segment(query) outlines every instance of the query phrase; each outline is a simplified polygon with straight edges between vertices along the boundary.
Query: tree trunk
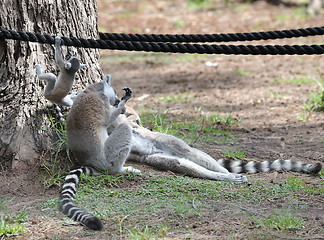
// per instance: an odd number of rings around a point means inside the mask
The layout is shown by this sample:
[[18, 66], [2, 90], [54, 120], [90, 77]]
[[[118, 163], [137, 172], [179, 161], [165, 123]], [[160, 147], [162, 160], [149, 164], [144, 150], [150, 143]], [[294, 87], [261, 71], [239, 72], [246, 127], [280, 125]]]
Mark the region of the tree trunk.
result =
[[[0, 128], [0, 171], [5, 166], [21, 169], [28, 169], [37, 163], [42, 152], [50, 147], [52, 137], [49, 131], [50, 125], [48, 118], [47, 102], [43, 96], [43, 90], [45, 83], [39, 81], [36, 75], [35, 64], [39, 63], [45, 72], [59, 73], [54, 60], [54, 45], [43, 44], [0, 39], [0, 117], [1, 121]], [[64, 0], [23, 0], [19, 1], [9, 0], [2, 0], [0, 4], [0, 25], [8, 29], [63, 36], [69, 37], [98, 38], [97, 13], [97, 5], [96, 0], [78, 0], [74, 1]], [[86, 67], [77, 73], [74, 90], [80, 90], [90, 83], [97, 81], [103, 77], [99, 65], [99, 50], [89, 49], [78, 48], [78, 54], [81, 62], [86, 64]], [[67, 47], [61, 46], [63, 56], [67, 55]]]

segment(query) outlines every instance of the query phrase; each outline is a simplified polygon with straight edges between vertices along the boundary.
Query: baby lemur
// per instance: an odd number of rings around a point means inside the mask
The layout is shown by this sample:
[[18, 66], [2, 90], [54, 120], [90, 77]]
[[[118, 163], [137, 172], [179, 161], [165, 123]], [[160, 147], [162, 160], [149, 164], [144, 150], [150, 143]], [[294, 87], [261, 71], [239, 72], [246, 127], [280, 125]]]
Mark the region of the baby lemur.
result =
[[36, 72], [40, 80], [46, 80], [47, 84], [45, 88], [45, 98], [53, 103], [66, 106], [72, 106], [73, 102], [74, 94], [68, 95], [71, 90], [73, 86], [74, 81], [76, 72], [80, 69], [84, 67], [84, 64], [81, 64], [77, 57], [78, 56], [71, 56], [65, 63], [62, 58], [60, 49], [61, 41], [61, 37], [57, 36], [55, 39], [55, 60], [60, 69], [60, 73], [58, 77], [52, 73], [42, 73], [42, 70], [39, 64], [36, 65]]

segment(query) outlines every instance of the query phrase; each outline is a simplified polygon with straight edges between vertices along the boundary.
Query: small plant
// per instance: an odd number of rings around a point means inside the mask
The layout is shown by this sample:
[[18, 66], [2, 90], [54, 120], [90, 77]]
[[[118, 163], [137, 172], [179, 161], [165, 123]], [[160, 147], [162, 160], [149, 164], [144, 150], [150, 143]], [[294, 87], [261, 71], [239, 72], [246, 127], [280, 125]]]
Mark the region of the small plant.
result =
[[1, 199], [0, 202], [0, 211], [4, 212], [4, 215], [0, 217], [0, 239], [5, 239], [10, 237], [20, 235], [18, 234], [22, 233], [25, 228], [25, 227], [21, 225], [21, 223], [27, 220], [28, 216], [26, 212], [26, 206], [23, 210], [22, 213], [14, 215], [14, 216], [10, 214], [7, 210], [5, 205], [9, 203], [12, 199], [10, 200]]
[[269, 93], [269, 97], [272, 98], [280, 98], [280, 99], [284, 97], [284, 95], [283, 94], [278, 92], [274, 92], [270, 91]]
[[65, 122], [60, 122], [62, 121], [55, 122], [55, 121], [51, 115], [49, 113], [49, 117], [51, 124], [51, 132], [54, 133], [57, 138], [57, 139], [54, 144], [57, 148], [55, 156], [55, 159], [57, 159], [59, 153], [62, 149], [66, 149], [66, 154], [69, 160], [71, 161], [70, 155], [69, 152], [69, 148], [67, 138]]
[[42, 156], [42, 162], [41, 169], [45, 171], [47, 174], [42, 173], [42, 177], [44, 182], [44, 185], [48, 188], [52, 186], [60, 186], [63, 174], [67, 169], [61, 169], [58, 167], [60, 163], [60, 159], [59, 154], [64, 150], [68, 160], [72, 162], [71, 158], [67, 139], [65, 122], [60, 121], [56, 122], [50, 113], [48, 114], [51, 125], [50, 130], [44, 129], [55, 136], [56, 140], [54, 143], [55, 151], [54, 157], [52, 154], [49, 160]]
[[[287, 187], [291, 189], [292, 191], [296, 192], [303, 191], [308, 194], [312, 195], [316, 195], [318, 194], [323, 195], [324, 191], [324, 180], [322, 179], [320, 180], [319, 185], [315, 186], [312, 187], [312, 186], [307, 185], [305, 181], [297, 177], [288, 176], [288, 177], [286, 180]], [[321, 172], [320, 173], [321, 175]]]
[[286, 180], [286, 184], [295, 192], [296, 192], [303, 189], [304, 187], [305, 182], [301, 179], [297, 177], [293, 177], [289, 175]]
[[276, 78], [274, 81], [274, 83], [280, 83], [297, 84], [308, 84], [313, 82], [314, 80], [314, 78], [310, 76], [304, 75], [303, 76], [290, 78], [286, 79], [287, 78]]
[[186, 24], [185, 23], [183, 20], [176, 20], [174, 23], [174, 27], [177, 28], [181, 28], [185, 27]]
[[17, 223], [11, 224], [4, 220], [2, 216], [0, 219], [0, 239], [6, 239], [13, 236], [16, 236], [22, 233], [25, 228], [21, 225]]
[[189, 4], [188, 2], [190, 8], [197, 9], [203, 8], [208, 6], [209, 1], [207, 0], [189, 0]]
[[281, 213], [276, 213], [278, 212], [273, 211], [273, 213], [267, 217], [260, 219], [256, 217], [253, 216], [249, 217], [253, 219], [253, 220], [252, 224], [255, 225], [260, 228], [268, 228], [272, 230], [283, 231], [287, 230], [288, 231], [296, 231], [302, 228], [304, 222], [302, 218], [295, 215], [294, 215], [289, 211], [282, 210]]
[[131, 227], [127, 229], [128, 231], [128, 239], [133, 240], [146, 240], [153, 239], [154, 236], [156, 231], [156, 228], [151, 228], [147, 226], [143, 226], [145, 227], [137, 229], [132, 227]]
[[242, 69], [237, 68], [236, 70], [235, 68], [235, 73], [242, 76], [249, 76], [251, 73]]
[[324, 109], [324, 92], [316, 93], [318, 92], [313, 91], [311, 95], [309, 100], [305, 103], [304, 104], [305, 109], [308, 111], [323, 111]]
[[26, 221], [28, 218], [28, 216], [26, 212], [27, 207], [26, 206], [20, 214], [17, 213], [15, 216], [13, 216], [7, 211], [6, 206], [8, 204], [12, 201], [12, 199], [6, 200], [8, 199], [1, 199], [0, 202], [0, 211], [3, 211], [5, 216], [5, 220], [9, 222], [14, 222], [18, 223]]
[[231, 114], [226, 115], [228, 116], [222, 117], [217, 114], [212, 114], [211, 116], [207, 115], [206, 117], [206, 121], [209, 121], [213, 123], [223, 124], [232, 125], [238, 125], [241, 121], [241, 119], [237, 120], [233, 119], [231, 115]]
[[324, 111], [324, 81], [322, 73], [318, 70], [319, 75], [321, 80], [313, 79], [319, 87], [320, 91], [319, 93], [314, 91], [312, 93], [309, 100], [306, 102], [304, 104], [305, 109], [309, 111]]
[[309, 114], [307, 113], [308, 112], [304, 110], [302, 113], [303, 114], [298, 114], [297, 119], [299, 121], [304, 121], [309, 119]]
[[227, 157], [232, 158], [236, 160], [243, 159], [245, 156], [245, 151], [243, 150], [239, 150], [225, 149], [224, 152]]
[[169, 227], [161, 226], [163, 227], [158, 226], [154, 226], [152, 227], [145, 225], [147, 226], [141, 227], [137, 227], [133, 228], [131, 225], [129, 228], [126, 228], [128, 232], [127, 239], [134, 240], [140, 240], [159, 239], [164, 239], [167, 232], [170, 228]]

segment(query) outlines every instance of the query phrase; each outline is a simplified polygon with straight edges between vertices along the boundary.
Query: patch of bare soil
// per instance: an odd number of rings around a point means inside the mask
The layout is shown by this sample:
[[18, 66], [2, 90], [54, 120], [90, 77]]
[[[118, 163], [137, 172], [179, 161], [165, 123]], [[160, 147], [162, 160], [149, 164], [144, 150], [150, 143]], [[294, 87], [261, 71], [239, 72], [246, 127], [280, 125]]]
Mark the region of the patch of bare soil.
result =
[[[156, 55], [154, 61], [102, 61], [103, 72], [112, 74], [114, 87], [120, 89], [125, 86], [132, 87], [134, 94], [132, 104], [136, 108], [168, 109], [170, 115], [191, 119], [198, 117], [193, 107], [200, 107], [203, 112], [216, 112], [226, 116], [229, 112], [234, 119], [241, 119], [240, 125], [231, 127], [231, 131], [236, 138], [237, 143], [233, 145], [197, 142], [196, 146], [216, 158], [224, 157], [224, 148], [243, 149], [247, 158], [253, 160], [293, 159], [311, 163], [320, 162], [324, 165], [324, 112], [307, 112], [305, 120], [299, 122], [298, 117], [305, 115], [303, 103], [317, 86], [313, 83], [294, 83], [275, 80], [299, 78], [303, 76], [313, 76], [318, 78], [317, 69], [324, 71], [323, 56], [221, 56], [217, 55], [209, 56], [207, 60], [217, 63], [218, 67], [209, 67], [205, 65], [206, 59], [183, 61], [161, 62], [162, 55]], [[305, 19], [296, 9], [285, 4], [273, 5], [261, 0], [249, 5], [231, 1], [229, 7], [224, 6], [226, 1], [213, 1], [208, 9], [191, 9], [187, 7], [187, 1], [152, 1], [99, 1], [99, 24], [102, 32], [149, 33], [210, 33], [245, 32], [263, 30], [275, 30], [319, 26], [323, 25], [324, 15]], [[16, 239], [102, 239], [109, 235], [107, 231], [95, 235], [79, 228], [71, 228], [71, 223], [56, 224], [63, 221], [45, 214], [35, 205], [57, 196], [59, 188], [45, 190], [39, 171], [35, 169], [27, 175], [11, 173], [2, 173], [0, 182], [1, 198], [13, 198], [8, 209], [14, 212], [28, 206], [28, 212], [31, 220], [26, 233]], [[253, 239], [258, 237], [265, 239], [296, 239], [293, 235], [285, 236], [278, 233], [270, 233], [266, 232], [262, 235], [255, 236], [254, 227], [247, 228], [241, 215], [246, 212], [260, 211], [264, 209], [283, 208], [288, 207], [289, 203], [278, 200], [273, 202], [269, 201], [256, 206], [242, 205], [224, 202], [212, 207], [208, 222], [198, 224], [195, 219], [186, 219], [190, 234], [170, 236], [170, 239], [227, 239], [231, 237], [238, 239]], [[309, 226], [317, 226], [310, 231], [306, 227], [300, 234], [316, 239], [322, 237], [323, 231], [319, 229], [324, 226], [324, 203], [322, 197], [314, 195], [304, 200], [309, 207], [305, 210], [299, 210], [298, 215], [303, 215]], [[323, 42], [323, 37], [254, 42], [251, 44], [302, 44]], [[157, 99], [163, 96], [184, 93], [194, 94], [199, 101], [186, 103], [176, 102], [162, 102]], [[288, 173], [249, 174], [250, 179], [261, 179], [278, 185], [287, 177]], [[306, 182], [314, 185], [318, 184], [318, 176], [312, 176], [293, 174], [302, 177]], [[103, 51], [102, 56], [109, 58], [115, 56], [125, 56], [128, 52]], [[144, 173], [167, 174], [145, 166], [138, 166]], [[143, 101], [137, 98], [149, 94]]]

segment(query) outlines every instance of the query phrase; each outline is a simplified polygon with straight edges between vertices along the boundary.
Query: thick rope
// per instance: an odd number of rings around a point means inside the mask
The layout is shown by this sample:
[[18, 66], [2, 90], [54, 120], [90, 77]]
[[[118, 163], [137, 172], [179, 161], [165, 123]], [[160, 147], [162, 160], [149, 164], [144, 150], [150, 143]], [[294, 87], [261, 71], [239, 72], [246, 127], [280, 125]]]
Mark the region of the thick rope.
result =
[[180, 43], [201, 42], [228, 42], [245, 41], [262, 40], [277, 39], [292, 38], [313, 36], [320, 35], [324, 35], [324, 27], [315, 27], [313, 28], [306, 28], [296, 29], [277, 31], [255, 32], [237, 33], [213, 34], [183, 34], [179, 35], [163, 34], [136, 34], [114, 33], [99, 33], [100, 39], [104, 40], [121, 41], [153, 42], [176, 42]]
[[[210, 54], [231, 54], [254, 55], [305, 55], [324, 54], [324, 45], [219, 45], [197, 44], [178, 44], [155, 42], [139, 42], [102, 40], [102, 39], [97, 40], [91, 39], [76, 38], [72, 37], [73, 38], [62, 37], [62, 44], [68, 46], [88, 48], [135, 51], [158, 52], [187, 53]], [[0, 38], [43, 43], [54, 44], [54, 40], [55, 36], [51, 36], [46, 34], [35, 34], [27, 32], [8, 30], [2, 28], [0, 31]]]

